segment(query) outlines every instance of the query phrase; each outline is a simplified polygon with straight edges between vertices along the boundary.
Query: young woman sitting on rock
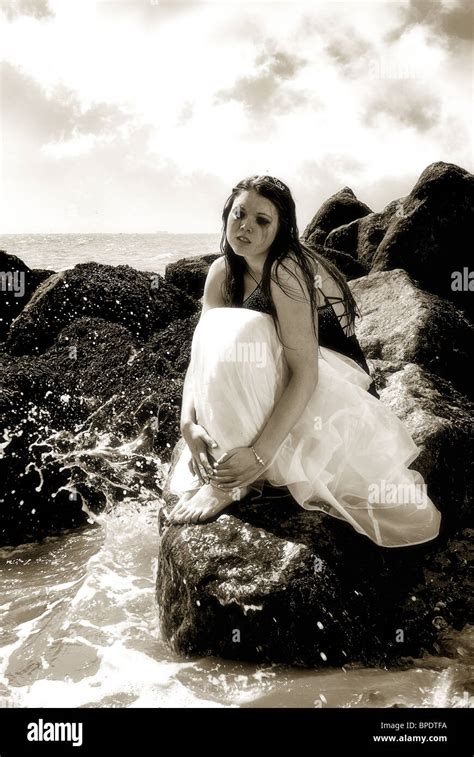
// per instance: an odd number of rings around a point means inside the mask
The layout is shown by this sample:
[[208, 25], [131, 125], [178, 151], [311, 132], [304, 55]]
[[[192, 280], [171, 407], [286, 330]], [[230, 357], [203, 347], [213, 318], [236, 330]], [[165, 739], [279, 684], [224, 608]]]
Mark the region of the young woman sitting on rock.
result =
[[420, 451], [399, 418], [379, 400], [353, 330], [357, 307], [345, 279], [336, 267], [300, 242], [296, 219], [295, 205], [288, 186], [271, 176], [254, 176], [237, 183], [223, 209], [222, 255], [210, 267], [205, 286], [201, 316], [193, 336], [191, 359], [185, 380], [181, 416], [181, 430], [185, 443], [170, 480], [170, 491], [181, 496], [169, 515], [172, 523], [197, 523], [209, 519], [253, 491], [261, 493], [264, 482], [287, 488], [297, 503], [307, 510], [321, 510], [352, 525], [354, 529], [384, 547], [415, 545], [433, 539], [439, 533], [440, 513], [427, 496], [422, 475], [408, 468]]

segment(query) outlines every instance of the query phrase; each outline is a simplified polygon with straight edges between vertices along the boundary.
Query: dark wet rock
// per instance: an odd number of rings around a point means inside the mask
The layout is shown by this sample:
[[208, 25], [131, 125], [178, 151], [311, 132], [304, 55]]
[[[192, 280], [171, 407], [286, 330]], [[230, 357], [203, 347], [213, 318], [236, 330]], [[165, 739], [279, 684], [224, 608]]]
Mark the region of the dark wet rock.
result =
[[472, 292], [454, 291], [452, 287], [452, 272], [462, 272], [472, 261], [472, 229], [474, 218], [474, 176], [454, 164], [436, 163], [425, 169], [403, 206], [403, 212], [399, 218], [395, 213], [373, 260], [372, 271], [403, 268], [426, 289], [452, 300], [457, 307], [466, 308], [470, 314], [474, 315]]
[[211, 263], [220, 256], [220, 253], [188, 258], [184, 258], [167, 265], [165, 272], [165, 279], [194, 299], [198, 299], [202, 297], [206, 278]]
[[[471, 231], [474, 219], [474, 176], [465, 170], [453, 164], [438, 162], [427, 167], [408, 196], [389, 204], [382, 213], [374, 213], [333, 231], [327, 238], [325, 244], [349, 254], [375, 271], [403, 268], [425, 289], [450, 300], [472, 319], [474, 315], [472, 292], [466, 288], [472, 267], [472, 246]], [[461, 290], [456, 289], [456, 273], [461, 283]]]
[[19, 258], [0, 249], [0, 341], [4, 340], [12, 322], [21, 312], [28, 302], [39, 285], [53, 274], [53, 271], [38, 269], [31, 269]]
[[305, 229], [302, 235], [302, 239], [310, 243], [324, 244], [326, 237], [332, 230], [371, 213], [371, 209], [364, 203], [358, 200], [354, 193], [349, 187], [345, 187], [325, 201]]
[[408, 363], [415, 363], [438, 375], [449, 379], [457, 389], [472, 396], [473, 386], [470, 369], [472, 346], [474, 342], [474, 327], [454, 305], [446, 300], [423, 290], [413, 282], [404, 270], [393, 270], [369, 275], [352, 281], [350, 285], [363, 317], [356, 321], [356, 331], [359, 342], [367, 359], [384, 361], [392, 364], [391, 370], [398, 370]]
[[344, 252], [360, 262], [369, 271], [379, 245], [383, 239], [392, 217], [397, 213], [403, 213], [403, 203], [406, 197], [390, 202], [382, 212], [374, 212], [369, 215], [336, 228], [329, 233], [325, 241], [325, 246]]
[[[126, 497], [148, 499], [161, 491], [160, 464], [169, 459], [173, 445], [179, 437], [179, 421], [182, 390], [182, 373], [176, 368], [174, 356], [167, 355], [170, 338], [168, 328], [154, 335], [148, 343], [138, 343], [124, 326], [98, 318], [83, 318], [75, 321], [61, 331], [54, 344], [40, 356], [20, 356], [0, 355], [0, 413], [6, 421], [4, 436], [6, 442], [0, 464], [0, 543], [16, 543], [36, 538], [87, 522], [88, 512], [97, 513], [120, 502]], [[185, 320], [173, 323], [173, 329], [186, 329]]]
[[349, 255], [345, 253], [324, 246], [320, 244], [311, 243], [311, 244], [306, 243], [306, 246], [312, 249], [318, 254], [332, 263], [342, 272], [347, 280], [351, 280], [365, 275], [367, 271], [361, 263]]
[[62, 329], [74, 321], [87, 316], [98, 317], [108, 321], [126, 326], [135, 340], [144, 341], [155, 331], [165, 327], [176, 319], [192, 315], [197, 309], [197, 303], [157, 274], [136, 271], [128, 266], [111, 266], [94, 263], [84, 263], [66, 271], [62, 271], [51, 276], [39, 286], [31, 299], [10, 328], [6, 342], [6, 349], [11, 355], [40, 354], [51, 345]]
[[[453, 539], [399, 550], [381, 549], [343, 523], [322, 513], [304, 511], [290, 497], [275, 499], [276, 490], [267, 487], [258, 503], [250, 496], [232, 506], [216, 520], [200, 525], [170, 526], [166, 517], [177, 498], [166, 489], [159, 524], [161, 537], [157, 581], [157, 596], [162, 634], [175, 652], [185, 655], [218, 655], [226, 658], [309, 666], [334, 666], [356, 661], [371, 664], [393, 663], [402, 656], [418, 655], [421, 649], [432, 649], [440, 633], [433, 621], [439, 613], [435, 601], [445, 598], [448, 623], [461, 626], [466, 614], [465, 584], [469, 565], [458, 557], [458, 543]], [[182, 440], [175, 449], [175, 461], [181, 448]]]
[[193, 334], [199, 320], [200, 312], [188, 318], [178, 320], [170, 324], [164, 329], [153, 335], [149, 342], [149, 347], [157, 350], [164, 356], [178, 373], [184, 376], [190, 361], [191, 353], [191, 346]]

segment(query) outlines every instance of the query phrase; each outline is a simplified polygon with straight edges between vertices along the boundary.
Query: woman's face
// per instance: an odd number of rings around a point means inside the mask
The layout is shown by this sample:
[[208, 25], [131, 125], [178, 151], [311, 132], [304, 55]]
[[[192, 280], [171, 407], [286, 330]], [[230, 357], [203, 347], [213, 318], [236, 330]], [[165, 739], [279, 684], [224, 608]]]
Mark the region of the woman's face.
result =
[[227, 240], [235, 253], [242, 256], [252, 258], [267, 252], [274, 240], [278, 230], [278, 211], [273, 202], [252, 190], [242, 190], [235, 198], [227, 220], [226, 231]]

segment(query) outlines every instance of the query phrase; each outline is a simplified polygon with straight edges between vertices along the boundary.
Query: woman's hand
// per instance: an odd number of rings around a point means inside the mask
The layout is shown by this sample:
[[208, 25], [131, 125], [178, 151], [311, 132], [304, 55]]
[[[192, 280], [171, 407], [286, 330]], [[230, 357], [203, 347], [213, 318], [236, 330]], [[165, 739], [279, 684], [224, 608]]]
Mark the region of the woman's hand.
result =
[[207, 483], [209, 478], [213, 473], [208, 453], [208, 449], [217, 446], [216, 442], [211, 438], [203, 426], [192, 422], [185, 425], [182, 429], [182, 435], [190, 450], [191, 454], [191, 459], [189, 465], [191, 471], [193, 475], [197, 475], [201, 484]]
[[223, 490], [231, 490], [235, 488], [240, 488], [249, 484], [261, 477], [262, 473], [269, 465], [264, 466], [258, 462], [252, 450], [248, 447], [237, 447], [224, 454], [214, 465], [214, 473], [211, 477], [211, 483], [213, 483]]

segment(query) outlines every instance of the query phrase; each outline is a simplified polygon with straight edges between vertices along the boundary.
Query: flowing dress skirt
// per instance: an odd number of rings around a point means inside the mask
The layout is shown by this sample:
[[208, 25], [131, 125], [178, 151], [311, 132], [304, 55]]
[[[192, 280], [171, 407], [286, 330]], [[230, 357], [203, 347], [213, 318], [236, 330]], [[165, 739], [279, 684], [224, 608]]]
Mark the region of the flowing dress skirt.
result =
[[[323, 511], [352, 525], [354, 529], [384, 547], [408, 546], [428, 541], [438, 536], [441, 515], [427, 494], [425, 483], [421, 474], [408, 468], [420, 452], [405, 426], [387, 406], [367, 392], [372, 379], [353, 360], [328, 348], [320, 347], [318, 384], [305, 409], [260, 479], [251, 485], [254, 490], [261, 492], [265, 480], [274, 486], [287, 487], [293, 498], [305, 509]], [[271, 316], [257, 311], [237, 308], [212, 308], [201, 317], [193, 337], [190, 368], [197, 420], [218, 444], [211, 452], [214, 459], [236, 447], [250, 445], [258, 438], [289, 380], [289, 368]], [[177, 494], [200, 487], [197, 477], [190, 472], [190, 450], [185, 444], [170, 479], [170, 492]]]

